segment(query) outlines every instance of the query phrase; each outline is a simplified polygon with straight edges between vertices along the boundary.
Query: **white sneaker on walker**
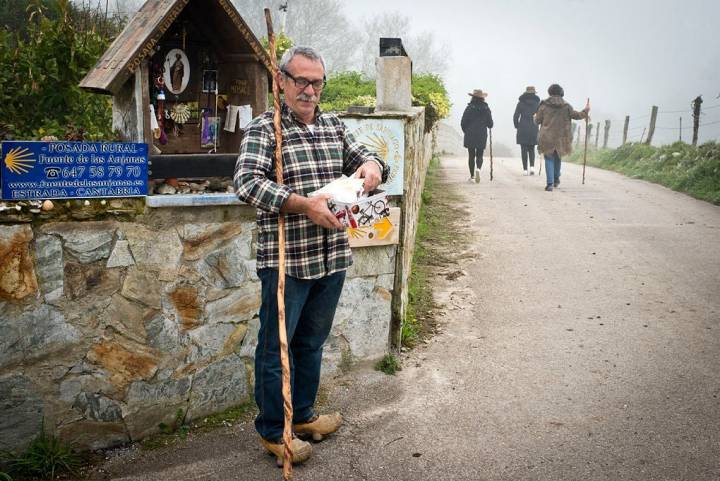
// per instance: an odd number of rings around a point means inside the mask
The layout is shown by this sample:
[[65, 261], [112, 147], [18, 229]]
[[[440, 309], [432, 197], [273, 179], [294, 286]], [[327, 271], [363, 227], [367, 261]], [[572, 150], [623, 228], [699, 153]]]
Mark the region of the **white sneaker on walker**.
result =
[[479, 169], [475, 169], [474, 174], [474, 181], [477, 183], [481, 182], [480, 181], [480, 171]]
[[527, 169], [526, 168], [523, 172], [523, 176], [528, 176], [529, 174]]
[[534, 174], [535, 176], [534, 169], [532, 166], [529, 170], [529, 175], [533, 176]]

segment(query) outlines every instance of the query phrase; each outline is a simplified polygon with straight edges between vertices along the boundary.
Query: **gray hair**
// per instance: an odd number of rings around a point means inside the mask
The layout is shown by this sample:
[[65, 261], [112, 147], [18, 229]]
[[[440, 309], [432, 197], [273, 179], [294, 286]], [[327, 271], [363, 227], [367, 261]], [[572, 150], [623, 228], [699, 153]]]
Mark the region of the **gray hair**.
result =
[[320, 61], [324, 71], [326, 71], [324, 59], [316, 50], [311, 47], [297, 46], [293, 46], [284, 53], [281, 59], [278, 67], [280, 71], [285, 71], [288, 65], [295, 56], [299, 55], [314, 61]]

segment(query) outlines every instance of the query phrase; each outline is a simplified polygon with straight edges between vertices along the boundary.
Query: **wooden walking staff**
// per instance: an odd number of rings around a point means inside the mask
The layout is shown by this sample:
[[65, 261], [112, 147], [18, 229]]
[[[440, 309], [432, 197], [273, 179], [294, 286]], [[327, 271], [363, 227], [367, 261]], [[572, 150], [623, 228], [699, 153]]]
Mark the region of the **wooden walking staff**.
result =
[[492, 130], [490, 127], [489, 132], [489, 140], [490, 160], [490, 179], [492, 182], [493, 178], [493, 158], [492, 137]]
[[[284, 418], [283, 441], [284, 448], [283, 479], [287, 481], [292, 480], [292, 423], [293, 411], [290, 384], [290, 370], [285, 315], [285, 218], [281, 211], [278, 215], [278, 248], [279, 252], [277, 297], [278, 311], [278, 323], [282, 380], [282, 392], [284, 408]], [[279, 86], [277, 80], [278, 69], [276, 55], [276, 47], [271, 18], [270, 10], [266, 7], [264, 10], [268, 32], [269, 54], [271, 62], [272, 85], [274, 104], [274, 115], [273, 119], [275, 138], [275, 164], [276, 180], [277, 184], [283, 184], [281, 112]]]
[[589, 116], [588, 113], [590, 106], [589, 101], [589, 97], [586, 102], [586, 106], [585, 129], [585, 135], [584, 150], [583, 163], [582, 182], [583, 186], [585, 182], [585, 173], [587, 153], [588, 135], [587, 129], [588, 129]]

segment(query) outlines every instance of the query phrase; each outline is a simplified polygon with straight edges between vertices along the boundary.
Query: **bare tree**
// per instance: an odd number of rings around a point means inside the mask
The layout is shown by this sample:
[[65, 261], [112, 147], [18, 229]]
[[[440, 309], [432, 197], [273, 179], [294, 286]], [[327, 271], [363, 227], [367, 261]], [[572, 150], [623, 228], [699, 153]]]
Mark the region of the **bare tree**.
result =
[[[263, 8], [270, 8], [278, 32], [285, 23], [285, 34], [297, 45], [309, 45], [321, 52], [326, 60], [328, 73], [349, 70], [360, 70], [372, 78], [375, 74], [375, 59], [379, 52], [379, 37], [400, 37], [412, 60], [414, 72], [444, 74], [450, 62], [448, 46], [439, 42], [433, 32], [412, 32], [410, 18], [399, 12], [382, 13], [360, 22], [352, 22], [345, 14], [342, 0], [235, 0], [231, 1], [258, 38], [266, 37]], [[145, 0], [114, 0], [110, 5], [115, 14], [130, 18], [140, 7]], [[75, 2], [100, 0], [74, 0]], [[286, 11], [281, 11], [280, 6], [285, 6]]]
[[428, 73], [443, 74], [447, 71], [451, 59], [449, 46], [445, 43], [439, 43], [436, 38], [433, 32], [426, 31], [415, 35], [411, 35], [408, 40], [408, 45], [412, 52], [410, 55], [413, 60], [414, 70], [419, 73]]
[[363, 27], [364, 38], [360, 68], [367, 75], [371, 77], [375, 77], [375, 60], [379, 53], [379, 38], [384, 37], [391, 37], [404, 38], [404, 45], [407, 51], [409, 46], [405, 38], [409, 30], [409, 18], [397, 12], [378, 14], [364, 21], [364, 29]]
[[118, 15], [127, 19], [131, 18], [141, 7], [145, 2], [145, 0], [114, 0], [114, 13], [118, 14]]
[[378, 14], [365, 21], [363, 30], [365, 39], [363, 43], [362, 59], [360, 65], [361, 70], [367, 75], [373, 77], [375, 73], [375, 59], [379, 53], [379, 37], [394, 37], [401, 38], [404, 46], [413, 62], [413, 71], [417, 73], [431, 73], [442, 74], [447, 70], [449, 61], [448, 47], [437, 42], [435, 36], [432, 32], [422, 32], [415, 34], [411, 32], [410, 18], [398, 12]]
[[354, 67], [359, 60], [356, 47], [361, 38], [355, 27], [350, 23], [343, 10], [342, 2], [338, 0], [267, 0], [260, 5], [254, 0], [234, 0], [235, 6], [259, 39], [266, 36], [263, 12], [263, 8], [267, 7], [271, 9], [274, 24], [281, 25], [280, 5], [287, 5], [287, 12], [285, 22], [285, 34], [297, 45], [309, 45], [320, 51], [325, 59], [328, 72], [347, 70]]

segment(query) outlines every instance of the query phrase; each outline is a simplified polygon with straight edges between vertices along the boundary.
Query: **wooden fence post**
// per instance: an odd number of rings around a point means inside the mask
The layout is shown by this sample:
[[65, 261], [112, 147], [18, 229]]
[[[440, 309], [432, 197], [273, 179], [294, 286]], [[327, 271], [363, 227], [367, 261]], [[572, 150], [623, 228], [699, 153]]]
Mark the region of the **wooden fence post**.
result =
[[701, 111], [701, 105], [703, 101], [701, 95], [700, 95], [694, 99], [692, 103], [693, 111], [693, 132], [692, 145], [696, 147], [698, 139], [699, 123]]
[[625, 119], [623, 131], [623, 136], [622, 145], [624, 145], [627, 141], [628, 128], [629, 126], [630, 117], [629, 115], [625, 117]]
[[581, 132], [581, 128], [578, 124], [577, 130], [576, 149], [579, 148], [580, 144]]
[[658, 110], [658, 106], [652, 106], [650, 122], [647, 139], [645, 141], [646, 144], [650, 145], [654, 134]]
[[679, 141], [682, 142], [682, 117], [683, 116], [679, 117]]
[[594, 124], [590, 123], [586, 125], [587, 132], [586, 130], [586, 135], [587, 139], [589, 142], [592, 136], [592, 135]]
[[605, 122], [604, 135], [603, 148], [607, 148], [608, 144], [609, 132], [611, 124], [611, 120], [606, 120]]
[[643, 143], [643, 141], [645, 134], [647, 130], [646, 126], [645, 128], [644, 126], [643, 131], [641, 135], [639, 143]]
[[595, 148], [597, 149], [599, 145], [599, 138], [600, 126], [600, 122], [598, 122], [596, 126], [596, 133], [595, 144]]

